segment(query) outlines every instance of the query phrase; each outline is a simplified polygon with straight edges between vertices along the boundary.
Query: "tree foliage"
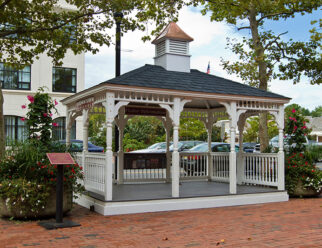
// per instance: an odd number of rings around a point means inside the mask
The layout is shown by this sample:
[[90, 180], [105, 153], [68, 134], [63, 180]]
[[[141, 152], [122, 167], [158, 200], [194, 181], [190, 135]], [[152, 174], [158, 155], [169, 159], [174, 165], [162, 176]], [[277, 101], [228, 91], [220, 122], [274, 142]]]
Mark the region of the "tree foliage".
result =
[[311, 113], [311, 116], [314, 117], [322, 117], [322, 105], [319, 105], [321, 106], [317, 106]]
[[[199, 2], [203, 4], [202, 14], [209, 13], [212, 21], [222, 21], [235, 26], [239, 30], [249, 30], [251, 36], [245, 36], [241, 42], [228, 39], [228, 46], [240, 59], [236, 62], [229, 61], [222, 59], [223, 66], [230, 74], [234, 73], [238, 75], [246, 82], [251, 85], [264, 90], [268, 90], [268, 82], [272, 79], [279, 79], [283, 80], [290, 79], [295, 83], [300, 82], [302, 74], [309, 77], [312, 84], [320, 84], [322, 79], [321, 35], [320, 27], [311, 29], [311, 37], [310, 41], [295, 41], [282, 39], [282, 37], [287, 31], [277, 34], [266, 25], [267, 21], [279, 21], [294, 18], [296, 14], [300, 14], [304, 15], [320, 8], [322, 4], [322, 0], [278, 0], [274, 1], [260, 0], [256, 1], [232, 0], [210, 0]], [[262, 145], [261, 151], [265, 150], [268, 145], [267, 113], [260, 114], [259, 133]], [[199, 1], [193, 1], [194, 4]], [[321, 27], [321, 20], [319, 24]]]
[[[176, 20], [177, 12], [183, 5], [183, 1], [164, 0], [160, 1], [122, 0], [10, 0], [0, 0], [0, 62], [16, 67], [22, 68], [24, 65], [33, 63], [35, 59], [38, 59], [40, 54], [45, 54], [52, 59], [54, 65], [61, 65], [63, 59], [67, 51], [72, 51], [75, 55], [88, 51], [95, 54], [99, 51], [99, 47], [105, 45], [109, 46], [113, 44], [114, 37], [108, 31], [113, 28], [115, 21], [114, 14], [121, 11], [124, 16], [122, 19], [122, 32], [137, 30], [145, 31], [147, 21], [154, 21], [156, 28], [149, 33], [142, 39], [146, 40], [150, 38], [150, 34], [154, 35], [158, 32], [171, 20]], [[0, 158], [4, 152], [5, 147], [4, 130], [3, 103], [3, 98], [1, 88], [0, 90]]]
[[297, 104], [289, 104], [291, 105], [286, 106], [284, 110], [285, 114], [285, 118], [287, 119], [291, 116], [293, 115], [292, 110], [295, 109], [296, 111], [301, 113], [302, 115], [306, 116], [310, 116], [311, 114], [311, 112], [307, 109]]
[[[176, 19], [178, 9], [182, 8], [182, 1], [173, 1], [169, 0], [157, 1], [121, 0], [67, 0], [63, 1], [55, 0], [4, 0], [0, 2], [0, 45], [1, 49], [0, 58], [1, 62], [13, 64], [30, 64], [37, 58], [39, 54], [45, 53], [53, 59], [54, 64], [59, 64], [68, 50], [72, 50], [76, 55], [85, 51], [90, 51], [94, 53], [98, 52], [99, 46], [106, 45], [111, 46], [113, 37], [108, 30], [113, 28], [115, 22], [114, 17], [114, 13], [121, 11], [124, 16], [122, 19], [122, 32], [132, 31], [136, 29], [144, 31], [146, 27], [145, 23], [149, 20], [155, 21], [157, 29], [151, 31], [152, 35], [159, 31], [170, 19]], [[60, 6], [68, 6], [64, 9]]]
[[[258, 138], [259, 136], [259, 117], [257, 116], [255, 117], [251, 117], [247, 119], [247, 126], [246, 130], [244, 134], [243, 140], [246, 142], [259, 142]], [[268, 134], [269, 140], [278, 134], [278, 129], [276, 123], [273, 119], [271, 115], [269, 115], [268, 118], [269, 119], [268, 124]]]

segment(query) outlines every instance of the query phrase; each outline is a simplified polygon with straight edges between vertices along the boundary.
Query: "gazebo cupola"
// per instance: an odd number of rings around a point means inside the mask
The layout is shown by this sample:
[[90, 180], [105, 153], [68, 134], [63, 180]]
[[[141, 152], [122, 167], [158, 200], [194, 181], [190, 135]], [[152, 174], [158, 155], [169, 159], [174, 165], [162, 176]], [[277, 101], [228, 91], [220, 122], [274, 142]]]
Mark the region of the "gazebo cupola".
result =
[[172, 71], [186, 72], [190, 72], [190, 66], [189, 43], [194, 40], [188, 35], [175, 23], [171, 21], [167, 26], [156, 39], [151, 43], [155, 45], [155, 55], [154, 59], [155, 65], [161, 66], [167, 70]]

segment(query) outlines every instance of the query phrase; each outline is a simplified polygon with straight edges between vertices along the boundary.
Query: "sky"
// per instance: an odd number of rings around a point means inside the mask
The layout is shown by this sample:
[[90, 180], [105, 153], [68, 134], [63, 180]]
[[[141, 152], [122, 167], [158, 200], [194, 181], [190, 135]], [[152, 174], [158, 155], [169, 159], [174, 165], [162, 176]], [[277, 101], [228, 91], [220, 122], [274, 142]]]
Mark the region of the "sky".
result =
[[[197, 9], [189, 8], [185, 8], [180, 11], [178, 24], [182, 30], [195, 39], [190, 44], [191, 64], [191, 68], [206, 72], [209, 61], [211, 70], [211, 74], [243, 83], [241, 79], [235, 75], [229, 75], [221, 66], [221, 59], [232, 61], [237, 59], [235, 55], [226, 48], [226, 37], [235, 38], [239, 40], [244, 36], [249, 35], [248, 31], [239, 32], [234, 26], [226, 24], [223, 22], [211, 22], [209, 16], [202, 16]], [[140, 39], [147, 33], [137, 31], [125, 33], [122, 38], [121, 51], [121, 74], [122, 74], [147, 64], [154, 64], [154, 46], [149, 42], [144, 42]], [[269, 84], [270, 91], [292, 98], [291, 103], [296, 103], [311, 110], [322, 104], [322, 86], [314, 85], [310, 85], [309, 80], [303, 77], [300, 83], [295, 85], [290, 81], [272, 80]], [[109, 47], [105, 46], [100, 48], [100, 52], [94, 55], [87, 53], [85, 56], [85, 89], [114, 77], [115, 73], [115, 48], [113, 45]], [[288, 31], [284, 38], [300, 39], [309, 39], [310, 21], [320, 19], [322, 12], [320, 9], [312, 14], [303, 16], [298, 15], [293, 19], [288, 21], [270, 22], [266, 24], [277, 33]], [[115, 29], [110, 31], [114, 33]]]

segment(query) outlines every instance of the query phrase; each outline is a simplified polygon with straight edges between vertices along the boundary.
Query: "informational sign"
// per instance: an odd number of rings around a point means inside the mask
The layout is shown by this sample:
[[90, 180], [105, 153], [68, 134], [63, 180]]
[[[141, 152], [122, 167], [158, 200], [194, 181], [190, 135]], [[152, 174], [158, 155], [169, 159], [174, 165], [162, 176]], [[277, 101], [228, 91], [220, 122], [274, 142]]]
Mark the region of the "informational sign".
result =
[[166, 110], [162, 108], [145, 107], [131, 106], [126, 106], [125, 109], [125, 114], [128, 115], [134, 115], [151, 116], [166, 116]]
[[69, 153], [48, 153], [46, 154], [49, 160], [52, 165], [70, 165], [75, 164], [75, 162]]
[[77, 111], [80, 111], [84, 109], [91, 109], [93, 107], [94, 103], [94, 97], [90, 97], [90, 98], [83, 100], [79, 101], [76, 103], [76, 107]]

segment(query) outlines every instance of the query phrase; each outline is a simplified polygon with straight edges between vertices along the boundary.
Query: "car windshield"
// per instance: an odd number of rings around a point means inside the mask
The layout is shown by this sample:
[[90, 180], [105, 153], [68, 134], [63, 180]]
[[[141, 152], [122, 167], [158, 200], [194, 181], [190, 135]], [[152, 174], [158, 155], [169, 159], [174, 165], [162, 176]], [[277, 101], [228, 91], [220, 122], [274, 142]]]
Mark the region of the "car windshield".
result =
[[152, 145], [147, 148], [148, 149], [157, 149], [160, 145], [160, 143], [156, 143]]
[[280, 137], [276, 136], [272, 138], [271, 141], [272, 142], [278, 142], [279, 138]]
[[[183, 143], [179, 142], [178, 143], [178, 149], [180, 149], [183, 145]], [[173, 143], [169, 148], [170, 151], [173, 151]]]
[[203, 143], [201, 144], [200, 144], [190, 149], [189, 151], [200, 152], [207, 152], [208, 150], [208, 145], [207, 143]]
[[72, 142], [72, 147], [75, 148], [83, 148], [83, 143], [79, 142]]

